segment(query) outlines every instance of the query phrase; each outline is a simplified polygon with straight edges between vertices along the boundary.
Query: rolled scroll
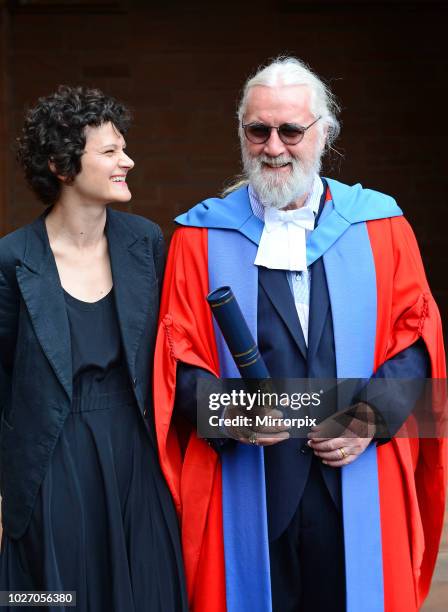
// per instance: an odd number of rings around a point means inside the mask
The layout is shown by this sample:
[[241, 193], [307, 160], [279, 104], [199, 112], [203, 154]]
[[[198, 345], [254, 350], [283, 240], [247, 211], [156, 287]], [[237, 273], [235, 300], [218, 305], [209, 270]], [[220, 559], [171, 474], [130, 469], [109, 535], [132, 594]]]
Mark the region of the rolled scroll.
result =
[[206, 298], [211, 308], [212, 312], [230, 351], [242, 378], [251, 379], [269, 379], [269, 373], [248, 326], [233, 292], [230, 287], [225, 286], [212, 291]]

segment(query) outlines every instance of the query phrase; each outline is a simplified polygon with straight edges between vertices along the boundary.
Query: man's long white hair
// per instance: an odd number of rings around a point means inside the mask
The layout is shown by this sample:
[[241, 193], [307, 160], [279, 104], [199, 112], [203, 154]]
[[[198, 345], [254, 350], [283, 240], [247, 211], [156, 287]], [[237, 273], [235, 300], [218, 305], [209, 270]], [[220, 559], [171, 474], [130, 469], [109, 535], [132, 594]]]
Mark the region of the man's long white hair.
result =
[[340, 128], [336, 115], [339, 111], [339, 107], [334, 96], [330, 90], [318, 76], [302, 61], [296, 58], [281, 56], [264, 67], [259, 68], [255, 75], [249, 78], [245, 83], [241, 100], [238, 109], [239, 132], [240, 138], [245, 137], [241, 125], [246, 111], [248, 96], [251, 89], [256, 86], [264, 86], [268, 87], [304, 85], [309, 87], [311, 94], [311, 110], [315, 117], [321, 116], [318, 126], [322, 132], [327, 128], [327, 145], [331, 145], [338, 136]]
[[[304, 85], [309, 87], [311, 94], [310, 100], [311, 110], [315, 117], [322, 117], [315, 126], [325, 135], [325, 148], [329, 149], [341, 130], [337, 117], [339, 107], [335, 97], [325, 83], [302, 61], [294, 57], [280, 56], [265, 66], [258, 69], [256, 73], [247, 80], [244, 86], [242, 95], [237, 112], [239, 125], [238, 130], [242, 151], [245, 152], [245, 137], [242, 125], [246, 110], [249, 93], [254, 86], [265, 86], [269, 87], [299, 85]], [[248, 182], [248, 177], [244, 174], [236, 178], [234, 183], [225, 189], [223, 196]]]

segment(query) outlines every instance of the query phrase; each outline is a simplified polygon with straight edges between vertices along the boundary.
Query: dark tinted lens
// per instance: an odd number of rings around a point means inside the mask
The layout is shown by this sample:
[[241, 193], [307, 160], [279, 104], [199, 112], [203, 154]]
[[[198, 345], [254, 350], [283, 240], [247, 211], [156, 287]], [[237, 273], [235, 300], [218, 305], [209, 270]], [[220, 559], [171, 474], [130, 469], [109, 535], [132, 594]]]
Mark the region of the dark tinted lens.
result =
[[269, 137], [271, 129], [270, 127], [263, 124], [253, 124], [245, 126], [245, 132], [247, 137], [251, 142], [256, 143], [263, 143], [267, 141]]
[[295, 144], [299, 142], [302, 138], [304, 133], [304, 129], [302, 127], [291, 124], [282, 124], [278, 130], [280, 139], [286, 144]]

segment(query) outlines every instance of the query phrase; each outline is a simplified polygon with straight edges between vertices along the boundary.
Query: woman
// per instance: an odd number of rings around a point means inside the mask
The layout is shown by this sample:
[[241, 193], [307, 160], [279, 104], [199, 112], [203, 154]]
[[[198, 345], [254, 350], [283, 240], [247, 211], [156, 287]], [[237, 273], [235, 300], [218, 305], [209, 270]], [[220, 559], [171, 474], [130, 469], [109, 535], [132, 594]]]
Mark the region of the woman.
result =
[[149, 220], [106, 208], [109, 203], [124, 204], [131, 199], [126, 176], [135, 164], [125, 152], [129, 113], [122, 104], [94, 89], [60, 87], [55, 94], [43, 99], [28, 113], [19, 145], [19, 158], [30, 186], [47, 208], [39, 219], [0, 240], [0, 404], [2, 411], [0, 466], [4, 526], [0, 570], [0, 590], [76, 591], [78, 611], [171, 612], [187, 609], [177, 522], [174, 508], [158, 464], [154, 440], [150, 380], [160, 286], [164, 262], [164, 246], [160, 228]]

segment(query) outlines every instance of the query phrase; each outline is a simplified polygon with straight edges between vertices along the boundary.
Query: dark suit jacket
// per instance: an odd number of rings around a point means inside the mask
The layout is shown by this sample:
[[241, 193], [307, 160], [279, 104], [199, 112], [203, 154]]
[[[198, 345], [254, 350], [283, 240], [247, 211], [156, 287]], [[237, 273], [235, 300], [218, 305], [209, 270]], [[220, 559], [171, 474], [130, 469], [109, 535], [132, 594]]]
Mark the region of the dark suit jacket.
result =
[[[25, 532], [32, 512], [37, 494], [71, 405], [72, 395], [72, 371], [70, 335], [64, 297], [53, 254], [50, 248], [43, 215], [33, 223], [16, 231], [0, 240], [0, 398], [1, 420], [0, 447], [0, 476], [3, 524], [8, 535], [17, 539]], [[164, 243], [160, 228], [147, 219], [108, 209], [106, 226], [117, 310], [125, 356], [137, 403], [142, 415], [152, 419], [151, 404], [151, 375], [160, 290], [164, 264]]]

